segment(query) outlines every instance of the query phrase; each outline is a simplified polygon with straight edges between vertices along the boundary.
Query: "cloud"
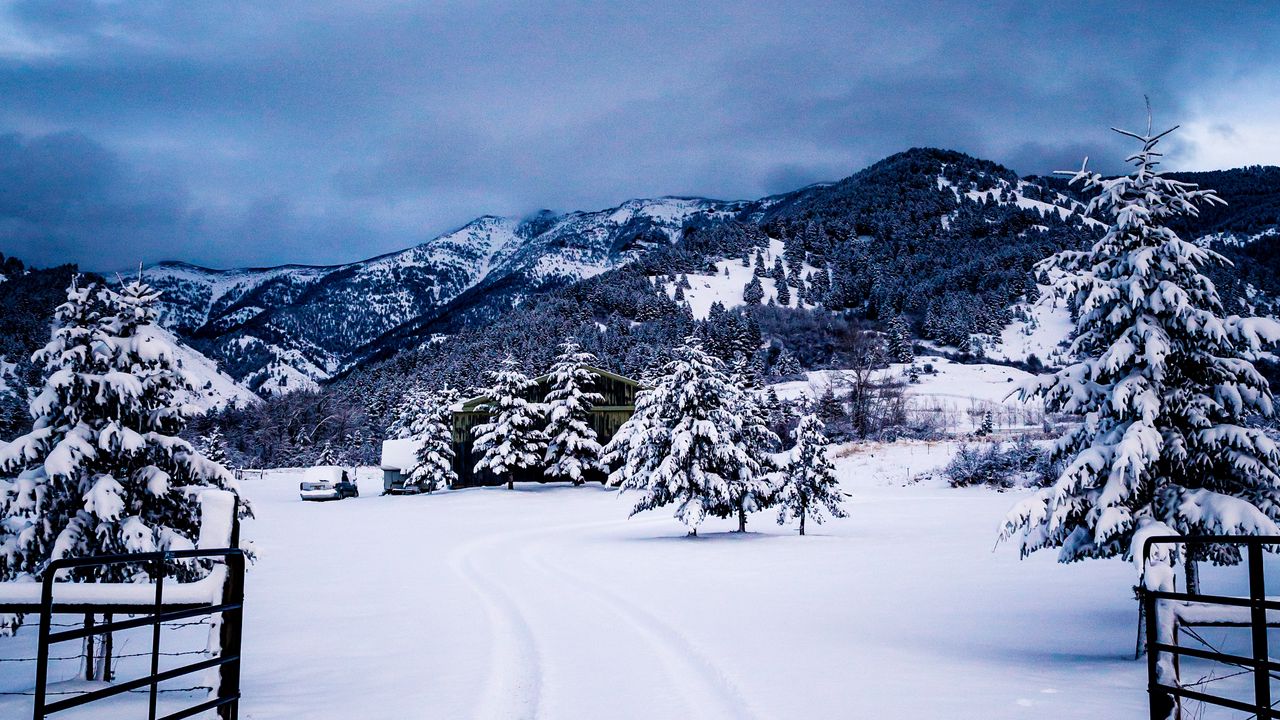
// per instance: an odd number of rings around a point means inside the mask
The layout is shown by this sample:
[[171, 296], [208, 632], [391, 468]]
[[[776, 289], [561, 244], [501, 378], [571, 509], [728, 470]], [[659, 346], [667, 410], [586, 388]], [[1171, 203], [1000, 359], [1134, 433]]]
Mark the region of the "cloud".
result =
[[1050, 4], [996, 3], [943, 13], [931, 3], [833, 3], [815, 7], [746, 2], [612, 4], [562, 1], [402, 3], [283, 0], [274, 4], [20, 2], [0, 8], [0, 131], [11, 132], [0, 152], [26, 176], [0, 178], [0, 246], [34, 262], [76, 261], [96, 269], [118, 257], [178, 258], [220, 266], [285, 262], [338, 263], [406, 247], [482, 213], [520, 214], [536, 208], [595, 209], [638, 196], [676, 193], [743, 199], [845, 176], [893, 152], [922, 144], [953, 148], [1003, 163], [1024, 174], [1077, 166], [1085, 153], [1099, 170], [1118, 171], [1129, 148], [1106, 128], [1144, 123], [1142, 95], [1151, 95], [1158, 123], [1184, 122], [1186, 129], [1169, 147], [1171, 168], [1279, 161], [1268, 117], [1277, 117], [1280, 15], [1269, 5], [1161, 4], [1161, 12], [1107, 3]]

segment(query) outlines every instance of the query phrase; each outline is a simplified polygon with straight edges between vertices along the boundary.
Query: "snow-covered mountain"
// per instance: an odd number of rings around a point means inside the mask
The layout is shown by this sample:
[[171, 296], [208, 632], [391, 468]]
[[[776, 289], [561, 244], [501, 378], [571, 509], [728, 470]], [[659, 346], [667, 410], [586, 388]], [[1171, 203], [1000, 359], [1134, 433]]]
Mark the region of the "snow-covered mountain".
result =
[[439, 318], [458, 306], [491, 309], [520, 302], [522, 296], [555, 285], [590, 277], [627, 261], [647, 247], [674, 242], [691, 218], [732, 217], [744, 204], [694, 198], [667, 197], [631, 201], [607, 210], [561, 214], [545, 211], [523, 218], [483, 216], [455, 230], [403, 251], [335, 267], [291, 266], [254, 269], [213, 270], [180, 263], [164, 263], [147, 269], [147, 280], [163, 292], [161, 322], [217, 362], [228, 374], [262, 395], [311, 388], [345, 368], [371, 342], [405, 324]]

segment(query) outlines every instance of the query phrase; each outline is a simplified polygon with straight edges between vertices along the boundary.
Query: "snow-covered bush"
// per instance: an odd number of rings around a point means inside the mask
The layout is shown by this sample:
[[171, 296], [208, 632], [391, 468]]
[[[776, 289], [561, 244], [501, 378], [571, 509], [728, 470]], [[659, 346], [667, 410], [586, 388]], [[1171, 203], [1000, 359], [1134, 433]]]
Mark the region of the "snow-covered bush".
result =
[[1040, 448], [1024, 436], [1011, 443], [985, 443], [977, 445], [962, 443], [941, 473], [952, 487], [962, 487], [980, 485], [1003, 489], [1032, 486], [1045, 487], [1056, 481], [1059, 467], [1050, 459], [1048, 451]]
[[[176, 402], [175, 393], [191, 387], [188, 377], [176, 367], [176, 350], [154, 326], [157, 293], [139, 279], [125, 284], [118, 290], [72, 284], [57, 312], [51, 340], [33, 357], [46, 368], [43, 388], [31, 403], [32, 430], [0, 449], [0, 471], [16, 475], [0, 499], [0, 580], [41, 577], [50, 561], [61, 558], [193, 548], [200, 531], [199, 493], [208, 488], [236, 489], [228, 469], [206, 457], [178, 435], [196, 408]], [[83, 581], [123, 581], [133, 579], [142, 569], [125, 565], [86, 568], [70, 573], [68, 579]], [[192, 564], [177, 563], [172, 572], [181, 580], [193, 579], [201, 570]], [[242, 514], [249, 511], [242, 499]]]
[[[1169, 132], [1152, 134], [1149, 126], [1145, 135], [1119, 131], [1141, 143], [1142, 149], [1128, 159], [1137, 167], [1132, 175], [1110, 179], [1081, 169], [1072, 180], [1097, 193], [1087, 211], [1110, 218], [1109, 231], [1088, 250], [1063, 252], [1043, 262], [1039, 269], [1064, 271], [1059, 290], [1078, 311], [1077, 336], [1071, 350], [1079, 359], [1055, 373], [1032, 380], [1021, 389], [1022, 398], [1043, 397], [1048, 412], [1076, 414], [1084, 421], [1057, 440], [1052, 455], [1066, 464], [1054, 486], [1040, 491], [1010, 509], [1000, 538], [1018, 538], [1023, 554], [1056, 546], [1062, 561], [1131, 554], [1135, 532], [1159, 522], [1182, 534], [1276, 534], [1280, 508], [1280, 449], [1262, 430], [1246, 426], [1249, 414], [1272, 415], [1272, 391], [1250, 361], [1280, 338], [1280, 324], [1266, 318], [1223, 316], [1222, 300], [1203, 270], [1226, 262], [1219, 254], [1180, 239], [1167, 224], [1181, 216], [1198, 214], [1197, 205], [1222, 202], [1211, 192], [1158, 173], [1158, 141]], [[1212, 548], [1212, 560], [1229, 563], [1237, 557], [1231, 548]]]

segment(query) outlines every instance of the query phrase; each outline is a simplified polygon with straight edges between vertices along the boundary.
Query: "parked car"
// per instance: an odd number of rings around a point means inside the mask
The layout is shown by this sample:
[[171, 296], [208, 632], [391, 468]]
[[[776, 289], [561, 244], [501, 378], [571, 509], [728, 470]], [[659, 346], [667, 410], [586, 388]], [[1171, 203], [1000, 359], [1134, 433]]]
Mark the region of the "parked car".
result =
[[355, 480], [349, 476], [346, 469], [336, 466], [319, 466], [306, 469], [300, 484], [300, 496], [302, 500], [320, 501], [325, 500], [338, 500], [348, 497], [359, 497], [359, 492]]

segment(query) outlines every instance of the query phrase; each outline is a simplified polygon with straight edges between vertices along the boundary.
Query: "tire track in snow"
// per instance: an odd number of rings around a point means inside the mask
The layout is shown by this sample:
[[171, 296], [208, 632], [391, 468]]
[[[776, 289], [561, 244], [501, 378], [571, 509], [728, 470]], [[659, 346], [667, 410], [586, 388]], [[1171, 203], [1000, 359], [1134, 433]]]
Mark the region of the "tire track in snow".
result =
[[[534, 548], [527, 545], [518, 552], [523, 560], [582, 589], [599, 600], [599, 607], [610, 612], [649, 642], [679, 694], [686, 700], [690, 716], [702, 719], [743, 720], [760, 720], [761, 716], [749, 705], [741, 691], [722, 669], [701, 652], [679, 631], [620, 594], [563, 567], [545, 560], [547, 553], [534, 553]], [[544, 542], [535, 547], [540, 550], [548, 545]]]
[[478, 720], [534, 720], [539, 717], [543, 680], [543, 661], [533, 626], [512, 591], [490, 572], [477, 565], [476, 558], [497, 550], [497, 557], [508, 559], [518, 554], [523, 563], [529, 565], [523, 555], [511, 549], [527, 545], [526, 540], [544, 535], [615, 524], [619, 521], [598, 521], [509, 532], [482, 538], [455, 548], [449, 555], [449, 565], [481, 599], [490, 629], [493, 653], [482, 697], [474, 716]]
[[528, 533], [517, 532], [494, 536], [463, 545], [451, 552], [449, 565], [471, 586], [483, 603], [492, 641], [493, 653], [480, 702], [474, 716], [478, 720], [534, 720], [538, 715], [542, 676], [541, 664], [535, 640], [526, 618], [510, 592], [497, 581], [477, 568], [475, 561], [477, 553], [521, 537]]

